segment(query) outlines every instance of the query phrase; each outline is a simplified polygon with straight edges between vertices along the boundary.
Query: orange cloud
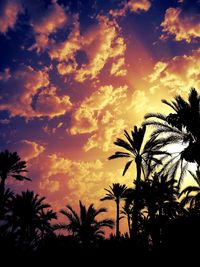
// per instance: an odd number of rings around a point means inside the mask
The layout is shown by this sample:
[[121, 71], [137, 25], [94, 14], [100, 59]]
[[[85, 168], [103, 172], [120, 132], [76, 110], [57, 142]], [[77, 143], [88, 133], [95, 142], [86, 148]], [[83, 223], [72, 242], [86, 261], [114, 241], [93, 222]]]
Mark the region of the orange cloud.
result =
[[164, 34], [161, 37], [161, 39], [164, 39], [171, 35], [173, 35], [174, 36], [176, 41], [179, 41], [184, 40], [189, 43], [194, 39], [198, 37], [200, 37], [200, 15], [197, 13], [184, 11], [180, 8], [170, 8], [166, 10], [164, 21], [160, 24], [162, 25]]
[[111, 75], [118, 76], [125, 76], [127, 74], [127, 70], [122, 68], [125, 64], [125, 59], [123, 58], [119, 58], [117, 62], [113, 62], [110, 72]]
[[36, 103], [35, 108], [37, 116], [47, 116], [50, 118], [51, 118], [62, 115], [69, 111], [72, 107], [72, 104], [68, 95], [60, 96], [59, 97], [56, 93], [56, 87], [54, 87], [52, 86], [47, 89], [43, 90], [39, 95]]
[[60, 43], [52, 42], [51, 45], [49, 52], [49, 55], [52, 60], [54, 59], [60, 62], [67, 62], [70, 60], [73, 62], [75, 59], [75, 54], [81, 47], [81, 40], [80, 31], [79, 27], [80, 27], [78, 20], [78, 19], [77, 15], [74, 19], [73, 26], [73, 28], [68, 37], [66, 41]]
[[36, 43], [29, 50], [36, 49], [38, 53], [42, 50], [47, 48], [49, 44], [49, 37], [52, 33], [56, 33], [59, 29], [61, 29], [66, 25], [67, 21], [67, 16], [65, 13], [64, 8], [60, 6], [57, 2], [53, 2], [48, 8], [44, 10], [44, 12], [37, 14], [39, 15], [32, 13], [34, 12], [29, 11], [30, 15], [30, 23], [33, 28], [35, 35]]
[[45, 148], [44, 146], [40, 145], [37, 143], [33, 141], [27, 140], [21, 140], [21, 141], [13, 145], [12, 148], [13, 151], [17, 151], [22, 159], [26, 161], [29, 161], [37, 157], [43, 152], [44, 152]]
[[83, 147], [86, 152], [90, 150], [90, 149], [97, 148], [105, 152], [106, 151], [110, 150], [112, 148], [112, 144], [116, 137], [120, 136], [122, 132], [122, 129], [125, 129], [127, 125], [126, 124], [125, 119], [112, 117], [112, 118], [108, 124], [100, 125], [98, 131], [90, 137], [89, 137], [87, 142]]
[[87, 151], [93, 148], [97, 147], [102, 150], [107, 151], [113, 141], [114, 136], [117, 136], [121, 130], [121, 129], [125, 127], [125, 122], [122, 116], [124, 115], [120, 107], [126, 102], [127, 94], [127, 86], [115, 88], [110, 85], [108, 86], [102, 86], [89, 97], [83, 100], [78, 109], [74, 112], [73, 117], [72, 126], [69, 132], [73, 135], [88, 133], [93, 133], [89, 138], [87, 143], [84, 146], [84, 150]]
[[111, 10], [110, 9], [110, 14], [114, 17], [116, 17], [125, 16], [128, 11], [136, 13], [145, 12], [149, 10], [151, 6], [151, 2], [148, 0], [129, 0], [129, 1], [125, 3], [123, 7], [121, 9]]
[[[71, 204], [75, 205], [80, 200], [87, 204], [95, 203], [97, 206], [101, 205], [100, 199], [105, 193], [103, 189], [114, 182], [121, 182], [121, 169], [115, 168], [115, 172], [106, 169], [106, 163], [100, 160], [96, 160], [86, 161], [88, 160], [74, 161], [69, 159], [65, 157], [58, 156], [57, 154], [52, 154], [50, 155], [46, 155], [42, 165], [41, 162], [43, 155], [39, 158], [35, 160], [35, 165], [31, 167], [38, 171], [38, 184], [42, 194], [46, 195], [51, 199], [52, 203], [56, 202], [56, 206], [60, 209], [67, 204]], [[124, 178], [124, 182], [131, 185], [132, 183], [132, 179], [129, 174]], [[57, 199], [59, 195], [59, 204]]]
[[[59, 44], [53, 43], [49, 52], [50, 58], [59, 61], [57, 66], [58, 72], [62, 75], [70, 74], [74, 74], [75, 80], [79, 82], [83, 82], [87, 79], [93, 79], [97, 77], [108, 61], [114, 59], [118, 61], [118, 65], [112, 66], [112, 71], [110, 71], [110, 75], [122, 76], [126, 75], [126, 71], [124, 69], [124, 56], [126, 48], [126, 45], [123, 38], [119, 34], [120, 30], [118, 25], [114, 21], [110, 21], [107, 17], [103, 16], [97, 16], [98, 25], [90, 28], [82, 35], [80, 33], [78, 18], [77, 17], [74, 23], [74, 27], [67, 40]], [[87, 60], [80, 65], [79, 65], [77, 61], [78, 52], [83, 52]]]
[[148, 11], [151, 6], [151, 2], [148, 0], [130, 0], [127, 4], [128, 7], [130, 11], [138, 13], [142, 11]]
[[200, 49], [194, 51], [189, 55], [177, 56], [168, 61], [164, 62], [159, 62], [155, 65], [153, 73], [149, 76], [150, 80], [152, 86], [150, 90], [154, 94], [158, 92], [158, 90], [165, 90], [171, 93], [179, 94], [183, 95], [188, 93], [188, 89], [192, 87], [200, 88], [199, 76], [200, 70], [200, 63], [199, 65], [200, 57]]
[[21, 4], [20, 1], [16, 0], [14, 1], [4, 0], [3, 2], [2, 0], [1, 7], [2, 5], [0, 12], [0, 32], [4, 34], [10, 29], [14, 29], [15, 25], [17, 21], [18, 15], [23, 12], [23, 9]]
[[[39, 188], [47, 193], [51, 192], [50, 193], [59, 191], [61, 202], [65, 201], [65, 203], [73, 203], [75, 199], [84, 199], [91, 203], [91, 201], [98, 201], [98, 191], [101, 190], [98, 185], [102, 182], [103, 171], [103, 164], [100, 160], [90, 161], [92, 162], [84, 161], [73, 161], [63, 157], [61, 157], [56, 154], [50, 154], [46, 159], [43, 166], [38, 166], [41, 179], [39, 182]], [[35, 168], [39, 162], [36, 161]], [[88, 200], [88, 195], [91, 197]]]
[[[117, 88], [113, 88], [112, 84], [107, 86], [102, 86], [89, 97], [83, 100], [79, 108], [75, 112], [73, 118], [73, 124], [69, 132], [74, 135], [84, 133], [90, 133], [98, 129], [98, 125], [101, 121], [101, 119], [104, 124], [105, 122], [110, 123], [110, 119], [106, 118], [105, 117], [107, 111], [110, 107], [112, 110], [112, 112], [117, 112], [117, 107], [120, 105], [120, 101], [126, 97], [127, 86]], [[113, 116], [110, 113], [110, 118]]]
[[3, 88], [1, 93], [0, 106], [0, 110], [8, 110], [11, 116], [15, 116], [19, 115], [28, 118], [46, 116], [52, 118], [63, 114], [71, 108], [72, 104], [71, 104], [69, 96], [58, 96], [56, 93], [56, 88], [52, 86], [49, 86], [48, 68], [41, 70], [35, 70], [29, 66], [24, 66], [19, 69], [13, 73], [8, 75], [8, 71], [6, 71], [0, 75], [2, 77], [0, 81]]

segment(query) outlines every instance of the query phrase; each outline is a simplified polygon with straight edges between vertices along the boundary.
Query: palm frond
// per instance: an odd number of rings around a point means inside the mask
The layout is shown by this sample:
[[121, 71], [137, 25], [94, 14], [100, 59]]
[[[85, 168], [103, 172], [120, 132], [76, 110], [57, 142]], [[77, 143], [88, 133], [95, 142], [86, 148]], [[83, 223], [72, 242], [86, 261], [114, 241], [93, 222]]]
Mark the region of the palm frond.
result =
[[131, 161], [129, 161], [127, 162], [123, 171], [122, 177], [123, 176], [124, 176], [129, 168], [133, 161], [132, 159]]

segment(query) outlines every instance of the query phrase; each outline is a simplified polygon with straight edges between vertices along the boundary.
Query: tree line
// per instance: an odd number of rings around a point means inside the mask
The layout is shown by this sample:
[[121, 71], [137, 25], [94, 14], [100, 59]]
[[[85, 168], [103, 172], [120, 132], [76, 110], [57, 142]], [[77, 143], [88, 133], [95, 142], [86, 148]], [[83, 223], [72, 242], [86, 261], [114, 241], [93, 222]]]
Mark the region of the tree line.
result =
[[[179, 250], [183, 252], [196, 251], [192, 241], [200, 239], [200, 122], [200, 94], [192, 87], [187, 100], [178, 95], [170, 102], [162, 99], [163, 103], [173, 109], [171, 114], [151, 113], [147, 114], [141, 127], [134, 126], [130, 132], [124, 129], [124, 138], [117, 138], [114, 144], [120, 149], [108, 158], [109, 160], [125, 158], [127, 161], [121, 176], [125, 176], [131, 165], [135, 164], [137, 172], [132, 174], [134, 184], [131, 188], [124, 184], [114, 183], [105, 188], [105, 194], [99, 201], [114, 201], [116, 205], [116, 220], [106, 219], [99, 219], [98, 215], [108, 212], [106, 208], [96, 209], [93, 204], [86, 207], [80, 199], [78, 212], [72, 206], [68, 205], [59, 212], [66, 217], [66, 223], [56, 222], [57, 215], [46, 201], [45, 197], [40, 196], [29, 190], [16, 194], [8, 187], [6, 181], [10, 178], [21, 181], [31, 179], [26, 176], [27, 170], [26, 162], [22, 160], [16, 152], [2, 151], [0, 155], [0, 253], [9, 252], [14, 255], [45, 255], [52, 252], [58, 254], [66, 250], [99, 249], [110, 249], [114, 248], [120, 251], [132, 250], [135, 255], [139, 252], [148, 255], [166, 254], [166, 252], [174, 253]], [[128, 230], [125, 234], [120, 234], [120, 221], [125, 218], [127, 220]], [[189, 177], [194, 181], [195, 186], [189, 185], [182, 189], [180, 184]], [[175, 144], [183, 145], [181, 151], [170, 152], [169, 147]], [[115, 233], [105, 239], [105, 228], [115, 228]], [[189, 163], [195, 163], [195, 170], [190, 170]], [[58, 234], [58, 230], [63, 230], [68, 234]], [[147, 128], [152, 132], [147, 136]]]

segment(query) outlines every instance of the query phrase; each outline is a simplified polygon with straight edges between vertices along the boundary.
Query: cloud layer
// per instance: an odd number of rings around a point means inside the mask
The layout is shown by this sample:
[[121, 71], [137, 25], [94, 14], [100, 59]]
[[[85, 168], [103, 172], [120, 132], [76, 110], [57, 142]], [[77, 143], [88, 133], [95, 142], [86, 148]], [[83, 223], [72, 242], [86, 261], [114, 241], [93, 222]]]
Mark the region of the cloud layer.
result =
[[168, 8], [166, 11], [164, 20], [161, 24], [164, 33], [161, 37], [161, 39], [164, 39], [171, 35], [174, 36], [174, 37], [176, 41], [180, 41], [184, 40], [188, 43], [189, 43], [196, 38], [200, 38], [200, 12], [199, 14], [200, 6], [199, 1], [190, 1], [191, 2], [189, 6], [185, 4], [184, 6], [184, 3], [189, 1], [183, 1], [183, 2], [183, 6], [176, 8]]
[[8, 110], [11, 116], [22, 116], [28, 119], [34, 117], [39, 117], [46, 116], [50, 118], [64, 114], [71, 109], [72, 104], [68, 95], [58, 96], [56, 87], [50, 85], [48, 73], [47, 74], [48, 69], [35, 70], [30, 66], [21, 66], [19, 69], [12, 73], [7, 69], [2, 73], [0, 73], [1, 99], [0, 97], [0, 110]]

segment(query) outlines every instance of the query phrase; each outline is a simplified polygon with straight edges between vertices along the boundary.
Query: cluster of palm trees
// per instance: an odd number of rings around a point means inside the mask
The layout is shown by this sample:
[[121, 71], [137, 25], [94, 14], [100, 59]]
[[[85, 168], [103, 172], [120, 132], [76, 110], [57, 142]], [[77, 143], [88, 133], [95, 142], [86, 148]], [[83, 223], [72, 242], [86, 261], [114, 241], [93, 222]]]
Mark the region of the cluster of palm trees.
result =
[[[174, 112], [167, 115], [156, 113], [150, 113], [145, 116], [145, 120], [141, 128], [134, 127], [130, 134], [124, 130], [125, 139], [119, 138], [113, 143], [124, 151], [118, 151], [113, 155], [109, 157], [110, 160], [120, 158], [127, 158], [128, 162], [126, 164], [122, 175], [124, 175], [133, 162], [136, 166], [136, 173], [133, 180], [134, 185], [132, 191], [126, 188], [128, 194], [124, 191], [125, 185], [113, 184], [112, 188], [104, 199], [111, 199], [111, 194], [118, 205], [117, 199], [124, 198], [125, 202], [122, 213], [127, 216], [130, 233], [130, 237], [136, 241], [141, 240], [144, 235], [150, 240], [155, 247], [162, 242], [161, 236], [168, 224], [173, 220], [194, 214], [199, 214], [200, 208], [199, 204], [200, 196], [200, 189], [199, 185], [200, 177], [200, 97], [193, 87], [189, 94], [188, 101], [186, 101], [180, 96], [176, 96], [172, 103], [162, 99], [163, 103], [171, 107]], [[197, 185], [195, 186], [189, 186], [180, 192], [180, 186], [183, 179], [188, 173], [193, 178]], [[170, 153], [168, 147], [174, 144], [179, 144], [183, 146], [181, 151]], [[149, 138], [145, 143], [145, 134], [147, 125], [154, 127]], [[191, 172], [191, 170], [187, 171], [189, 163], [196, 163], [196, 173]], [[116, 236], [119, 236], [119, 216], [117, 216], [117, 224]], [[117, 196], [121, 191], [121, 197]]]
[[[124, 176], [133, 163], [136, 167], [136, 171], [133, 175], [133, 185], [130, 189], [124, 184], [114, 183], [105, 189], [106, 195], [99, 200], [104, 201], [114, 201], [116, 205], [116, 232], [114, 238], [115, 242], [120, 243], [123, 239], [131, 240], [133, 244], [137, 246], [141, 245], [150, 249], [157, 250], [168, 242], [167, 236], [176, 222], [192, 222], [189, 226], [194, 227], [193, 221], [200, 222], [200, 97], [195, 89], [191, 89], [188, 100], [184, 100], [181, 96], [176, 96], [172, 103], [162, 99], [164, 104], [170, 106], [174, 112], [167, 115], [156, 113], [146, 114], [144, 124], [139, 128], [135, 126], [131, 132], [124, 131], [124, 139], [118, 137], [114, 144], [121, 149], [109, 157], [110, 160], [123, 158], [127, 159], [122, 175]], [[69, 204], [59, 212], [67, 218], [67, 223], [55, 223], [57, 215], [46, 201], [44, 197], [40, 197], [32, 191], [27, 191], [16, 194], [7, 187], [7, 180], [13, 178], [21, 181], [30, 179], [22, 174], [27, 172], [26, 162], [21, 160], [16, 152], [12, 153], [7, 150], [0, 153], [0, 250], [3, 242], [7, 242], [12, 247], [23, 250], [36, 250], [45, 244], [45, 240], [52, 237], [56, 238], [57, 230], [65, 230], [78, 247], [92, 247], [100, 245], [105, 235], [104, 228], [114, 228], [114, 220], [106, 219], [97, 219], [97, 216], [108, 211], [104, 208], [96, 209], [92, 203], [88, 208], [79, 200], [79, 214]], [[123, 217], [127, 219], [128, 232], [125, 236], [120, 233], [120, 221]], [[190, 185], [181, 190], [181, 182], [189, 176], [197, 183], [194, 187]], [[174, 144], [183, 145], [182, 150], [172, 153], [168, 148]], [[190, 162], [195, 163], [196, 171], [189, 170]], [[151, 135], [147, 137], [147, 129], [150, 125], [153, 129]]]
[[92, 203], [88, 208], [80, 202], [80, 215], [70, 206], [68, 204], [65, 209], [63, 209], [59, 212], [68, 218], [69, 222], [65, 224], [61, 223], [51, 223], [57, 218], [57, 214], [52, 210], [50, 205], [45, 202], [45, 197], [40, 197], [32, 191], [23, 191], [19, 194], [16, 194], [7, 187], [6, 184], [7, 180], [13, 178], [21, 181], [30, 179], [22, 174], [27, 172], [26, 162], [21, 160], [19, 156], [16, 152], [13, 153], [6, 150], [0, 153], [0, 236], [0, 248], [5, 246], [6, 242], [9, 246], [18, 250], [24, 251], [33, 251], [43, 244], [45, 242], [45, 238], [55, 236], [55, 230], [63, 229], [72, 234], [74, 240], [84, 247], [88, 246], [103, 238], [105, 233], [103, 229], [104, 227], [113, 228], [114, 224], [112, 220], [107, 219], [99, 220], [95, 219], [98, 215], [107, 211], [105, 208], [96, 209]]

